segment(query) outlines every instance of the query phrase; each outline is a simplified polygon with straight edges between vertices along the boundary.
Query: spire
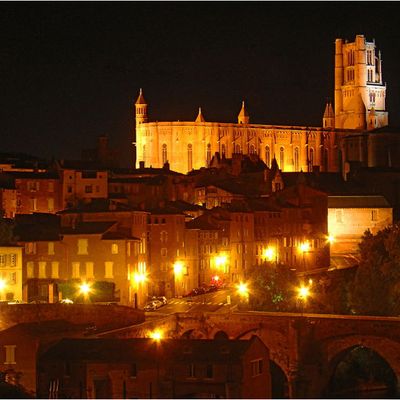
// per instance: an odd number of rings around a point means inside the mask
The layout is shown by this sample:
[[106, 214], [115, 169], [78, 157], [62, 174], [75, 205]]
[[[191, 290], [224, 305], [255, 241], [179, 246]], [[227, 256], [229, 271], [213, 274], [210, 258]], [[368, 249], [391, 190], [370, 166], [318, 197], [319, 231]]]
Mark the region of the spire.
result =
[[332, 105], [330, 101], [328, 101], [326, 105], [326, 106], [323, 118], [330, 118], [334, 117], [334, 114]]
[[147, 103], [144, 98], [142, 88], [140, 88], [139, 96], [138, 97], [135, 103], [136, 105], [143, 104], [147, 104]]
[[326, 128], [334, 128], [335, 124], [335, 116], [331, 101], [328, 98], [327, 101], [323, 117], [323, 127]]
[[238, 123], [241, 124], [248, 124], [249, 122], [249, 115], [245, 106], [245, 102], [243, 100], [242, 103], [242, 107], [238, 116]]
[[205, 120], [202, 114], [201, 107], [199, 107], [199, 110], [198, 115], [195, 121], [196, 122], [205, 122]]

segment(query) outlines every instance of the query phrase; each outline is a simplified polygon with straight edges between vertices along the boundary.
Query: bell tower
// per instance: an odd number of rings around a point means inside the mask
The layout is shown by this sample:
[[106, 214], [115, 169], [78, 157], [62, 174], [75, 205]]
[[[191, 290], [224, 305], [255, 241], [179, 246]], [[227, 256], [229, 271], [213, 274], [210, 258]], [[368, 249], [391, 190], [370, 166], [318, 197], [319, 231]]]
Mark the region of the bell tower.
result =
[[136, 126], [137, 126], [148, 121], [147, 108], [148, 106], [144, 98], [143, 93], [141, 88], [139, 94], [139, 95], [135, 103], [135, 112]]
[[[359, 129], [361, 130], [379, 128], [388, 125], [388, 114], [385, 103], [386, 93], [386, 84], [383, 83], [382, 74], [382, 66], [381, 53], [377, 51], [375, 41], [367, 42], [364, 35], [357, 35], [354, 42], [350, 43], [341, 39], [336, 39], [335, 46], [335, 128], [342, 129]], [[374, 119], [374, 124], [371, 124], [371, 111]]]

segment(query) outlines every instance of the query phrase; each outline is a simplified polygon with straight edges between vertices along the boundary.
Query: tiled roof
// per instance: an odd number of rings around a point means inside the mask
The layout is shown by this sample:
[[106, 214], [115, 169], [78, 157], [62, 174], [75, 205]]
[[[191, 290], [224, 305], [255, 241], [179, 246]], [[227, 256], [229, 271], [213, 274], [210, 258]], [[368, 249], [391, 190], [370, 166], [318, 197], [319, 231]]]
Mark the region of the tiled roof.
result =
[[103, 234], [109, 230], [116, 222], [113, 221], [109, 222], [99, 222], [83, 222], [79, 223], [74, 227], [62, 227], [61, 234], [66, 235], [92, 234]]
[[187, 229], [211, 230], [219, 230], [220, 228], [216, 225], [211, 222], [210, 221], [210, 216], [208, 215], [203, 215], [190, 221], [185, 224]]
[[371, 195], [369, 196], [365, 195], [360, 196], [328, 196], [328, 208], [391, 208], [384, 196], [376, 195]]

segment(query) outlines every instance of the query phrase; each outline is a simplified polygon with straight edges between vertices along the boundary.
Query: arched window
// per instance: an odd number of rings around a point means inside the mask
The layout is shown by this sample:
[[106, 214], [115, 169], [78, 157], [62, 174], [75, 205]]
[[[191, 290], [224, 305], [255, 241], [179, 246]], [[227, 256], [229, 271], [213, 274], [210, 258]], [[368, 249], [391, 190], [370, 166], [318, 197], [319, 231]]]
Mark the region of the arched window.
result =
[[327, 172], [328, 172], [329, 164], [329, 151], [326, 147], [323, 152], [324, 152], [323, 163], [324, 161], [324, 171]]
[[209, 144], [211, 143], [207, 144], [207, 151], [206, 155], [207, 165], [209, 165], [211, 160], [211, 144]]
[[235, 153], [237, 154], [241, 153], [241, 146], [238, 144], [236, 144], [235, 147]]
[[222, 144], [221, 147], [221, 151], [222, 155], [224, 155], [225, 157], [226, 153], [226, 148], [225, 144]]
[[270, 148], [271, 147], [267, 146], [265, 148], [265, 162], [268, 167], [270, 167], [271, 163], [271, 157]]
[[294, 167], [295, 171], [299, 171], [300, 167], [299, 169], [299, 148], [297, 147], [295, 147], [294, 152]]
[[315, 149], [311, 148], [309, 150], [309, 171], [311, 172], [313, 168], [314, 162], [314, 150]]
[[146, 161], [146, 145], [143, 145], [142, 152], [142, 160], [145, 161]]
[[285, 160], [284, 147], [280, 147], [280, 158], [279, 167], [283, 172], [284, 170], [284, 164]]
[[249, 149], [249, 153], [252, 154], [256, 154], [256, 150], [254, 145], [252, 144], [251, 144]]
[[188, 150], [187, 148], [188, 154], [187, 153], [188, 158], [188, 171], [191, 171], [193, 169], [192, 162], [192, 144], [188, 144]]
[[164, 165], [167, 161], [168, 160], [167, 155], [167, 146], [168, 145], [164, 144], [162, 146], [162, 164]]

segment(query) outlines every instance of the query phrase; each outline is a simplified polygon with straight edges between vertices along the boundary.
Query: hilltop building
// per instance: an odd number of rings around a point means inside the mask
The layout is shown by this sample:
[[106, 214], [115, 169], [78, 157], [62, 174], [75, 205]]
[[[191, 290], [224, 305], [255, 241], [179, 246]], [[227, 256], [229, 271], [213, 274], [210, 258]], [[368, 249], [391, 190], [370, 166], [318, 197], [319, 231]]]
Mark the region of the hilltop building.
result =
[[[143, 165], [161, 168], [167, 163], [172, 170], [182, 173], [186, 173], [192, 170], [210, 166], [213, 155], [218, 152], [222, 157], [231, 158], [236, 154], [258, 155], [269, 168], [275, 158], [282, 172], [310, 172], [317, 170], [324, 172], [348, 171], [348, 161], [358, 161], [369, 167], [383, 166], [391, 166], [395, 159], [396, 150], [383, 148], [377, 135], [370, 136], [368, 132], [388, 126], [388, 113], [385, 106], [386, 94], [386, 85], [383, 81], [381, 54], [377, 49], [374, 41], [368, 42], [363, 35], [357, 35], [354, 42], [350, 43], [341, 39], [336, 39], [335, 60], [335, 84], [334, 107], [328, 102], [322, 120], [322, 127], [294, 126], [283, 126], [263, 124], [252, 124], [249, 113], [243, 101], [236, 123], [207, 122], [200, 107], [195, 121], [149, 122], [148, 105], [141, 89], [135, 105], [136, 127], [136, 137], [134, 141], [136, 148], [136, 166]], [[395, 139], [395, 147], [399, 145], [399, 139]], [[356, 140], [357, 149], [352, 144]]]

